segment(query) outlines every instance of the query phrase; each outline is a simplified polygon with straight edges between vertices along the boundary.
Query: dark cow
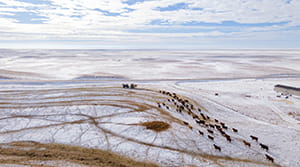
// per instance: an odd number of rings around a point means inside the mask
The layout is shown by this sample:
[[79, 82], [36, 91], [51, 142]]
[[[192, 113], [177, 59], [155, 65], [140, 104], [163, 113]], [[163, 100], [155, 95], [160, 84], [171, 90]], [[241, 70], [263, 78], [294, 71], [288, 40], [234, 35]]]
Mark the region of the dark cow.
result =
[[217, 125], [214, 126], [219, 130], [221, 129], [221, 126]]
[[214, 144], [213, 145], [216, 150], [221, 151], [221, 147], [218, 146]]
[[273, 164], [274, 162], [274, 158], [270, 156], [267, 154], [265, 154], [266, 159], [272, 162]]
[[212, 128], [215, 128], [215, 126], [211, 124], [208, 125]]
[[203, 136], [204, 134], [202, 131], [198, 130], [199, 134]]
[[201, 120], [196, 120], [195, 119], [196, 123], [201, 124], [205, 124], [205, 121]]
[[233, 132], [237, 133], [239, 131], [235, 128], [232, 128]]
[[208, 132], [212, 134], [213, 134], [213, 131], [209, 129], [207, 129]]
[[267, 152], [269, 149], [269, 147], [268, 146], [261, 143], [259, 144], [261, 147], [261, 148], [266, 150]]
[[252, 140], [258, 141], [258, 137], [251, 135], [250, 136]]
[[228, 135], [222, 130], [220, 130], [220, 132], [225, 138], [225, 135]]
[[222, 124], [222, 128], [227, 130], [229, 128], [227, 126], [223, 125]]
[[248, 142], [244, 140], [243, 141], [244, 145], [250, 147], [251, 147], [251, 144]]
[[216, 120], [214, 121], [218, 123], [219, 121], [217, 119], [213, 119]]
[[123, 88], [129, 88], [129, 85], [127, 84], [122, 84]]
[[232, 141], [230, 136], [226, 134], [224, 135], [227, 141], [230, 142]]
[[205, 121], [207, 119], [205, 115], [202, 113], [200, 113], [200, 114]]
[[189, 125], [189, 123], [184, 121], [183, 122], [184, 125]]
[[210, 140], [214, 140], [214, 137], [210, 136], [209, 134], [208, 137]]

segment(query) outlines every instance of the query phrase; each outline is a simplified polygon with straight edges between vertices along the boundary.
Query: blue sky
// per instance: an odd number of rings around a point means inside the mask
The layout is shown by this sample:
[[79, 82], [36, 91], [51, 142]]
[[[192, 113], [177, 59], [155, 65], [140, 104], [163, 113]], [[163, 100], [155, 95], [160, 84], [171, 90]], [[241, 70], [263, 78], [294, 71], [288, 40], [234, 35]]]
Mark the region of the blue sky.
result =
[[230, 0], [112, 0], [105, 0], [99, 1], [89, 0], [0, 0], [0, 48], [73, 48], [136, 49], [141, 48], [152, 49], [207, 49], [214, 48], [218, 49], [229, 48], [237, 49], [250, 48], [295, 48], [300, 49], [300, 0]]

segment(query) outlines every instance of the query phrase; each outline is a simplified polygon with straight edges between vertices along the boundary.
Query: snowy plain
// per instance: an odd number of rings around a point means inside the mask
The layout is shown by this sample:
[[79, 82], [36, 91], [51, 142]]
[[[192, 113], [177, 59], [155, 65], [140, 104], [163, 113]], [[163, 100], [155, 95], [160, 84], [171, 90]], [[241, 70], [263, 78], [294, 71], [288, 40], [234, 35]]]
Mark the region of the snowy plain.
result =
[[[300, 166], [300, 97], [294, 96], [282, 96], [273, 90], [276, 84], [282, 84], [299, 87], [300, 83], [300, 51], [294, 50], [258, 50], [175, 51], [90, 50], [0, 50], [0, 143], [9, 143], [19, 141], [32, 141], [44, 143], [57, 143], [109, 150], [143, 161], [150, 161], [163, 166], [202, 166], [206, 167], [223, 166], [274, 166], [295, 167]], [[160, 93], [159, 89], [175, 93], [182, 98], [187, 99], [195, 106], [192, 115], [201, 115], [197, 108], [211, 118], [210, 124], [218, 124], [214, 119], [225, 123], [229, 128], [225, 133], [231, 136], [232, 141], [228, 142], [216, 129], [200, 126], [188, 112], [176, 112], [176, 105], [172, 104], [170, 96]], [[151, 131], [140, 124], [149, 121], [162, 121], [171, 125], [168, 130], [160, 132]], [[122, 83], [134, 83], [138, 84], [138, 89], [122, 89]], [[263, 143], [269, 146], [268, 152], [261, 148], [258, 143]], [[250, 135], [258, 136], [258, 142], [251, 140]], [[274, 163], [266, 158], [266, 154], [274, 158]], [[215, 149], [213, 143], [220, 147], [221, 151]], [[233, 132], [231, 128], [237, 128], [239, 133]], [[246, 146], [243, 141], [249, 142], [251, 147]], [[213, 130], [213, 134], [208, 134], [207, 129]], [[214, 136], [214, 141], [209, 139], [208, 135]], [[199, 134], [199, 130], [206, 133], [203, 136]], [[156, 106], [163, 103], [167, 106]]]

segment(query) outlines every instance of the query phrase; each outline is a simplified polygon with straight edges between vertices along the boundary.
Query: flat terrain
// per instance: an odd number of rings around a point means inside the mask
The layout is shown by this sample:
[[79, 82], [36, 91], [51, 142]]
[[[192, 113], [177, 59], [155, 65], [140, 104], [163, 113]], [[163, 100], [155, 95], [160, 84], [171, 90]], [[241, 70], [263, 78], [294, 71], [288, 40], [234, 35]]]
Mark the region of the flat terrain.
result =
[[[0, 59], [0, 162], [2, 166], [80, 166], [186, 166], [205, 166], [209, 167], [222, 166], [300, 166], [300, 97], [281, 95], [273, 89], [277, 83], [296, 87], [300, 85], [300, 51], [253, 51], [249, 50], [239, 51], [118, 51], [86, 50], [1, 50]], [[133, 89], [121, 87], [123, 83], [134, 83], [139, 86]]]

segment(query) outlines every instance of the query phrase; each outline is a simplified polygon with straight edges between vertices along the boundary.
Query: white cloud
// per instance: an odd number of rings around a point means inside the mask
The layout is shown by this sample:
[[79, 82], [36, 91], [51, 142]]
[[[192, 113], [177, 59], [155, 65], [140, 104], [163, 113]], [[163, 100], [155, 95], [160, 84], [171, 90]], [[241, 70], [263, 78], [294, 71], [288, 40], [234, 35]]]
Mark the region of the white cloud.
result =
[[[140, 2], [132, 5], [128, 5], [122, 0], [103, 0], [99, 1], [91, 0], [49, 0], [53, 5], [27, 3], [14, 0], [0, 0], [4, 5], [0, 5], [0, 29], [1, 33], [0, 40], [10, 40], [39, 39], [43, 40], [54, 39], [61, 39], [84, 40], [88, 39], [99, 40], [114, 40], [125, 41], [129, 40], [144, 41], [148, 40], [151, 41], [163, 40], [168, 41], [172, 39], [180, 40], [180, 38], [197, 38], [201, 39], [210, 37], [237, 38], [241, 38], [246, 36], [260, 33], [265, 34], [272, 40], [277, 36], [273, 34], [283, 32], [292, 27], [300, 26], [300, 0], [292, 0], [289, 4], [284, 0], [253, 0], [249, 1], [241, 0], [170, 0], [157, 0]], [[239, 23], [255, 24], [258, 23], [276, 23], [285, 22], [288, 24], [275, 25], [234, 27], [229, 28], [220, 26], [204, 26], [200, 25], [196, 26], [181, 25], [182, 23], [193, 22], [221, 23], [224, 21], [233, 21]], [[8, 18], [8, 16], [13, 16], [15, 12], [33, 12], [40, 16], [46, 17], [43, 24], [18, 23], [16, 18]], [[167, 7], [178, 3], [187, 3], [189, 8], [180, 10], [168, 11], [159, 12], [158, 7]], [[163, 20], [169, 23], [166, 25], [149, 25], [154, 20]], [[160, 32], [159, 28], [178, 29], [177, 33]], [[145, 30], [145, 33], [137, 33], [129, 30]], [[146, 33], [148, 29], [156, 29], [157, 32]], [[233, 31], [224, 32], [231, 28]], [[199, 28], [199, 33], [194, 30]], [[187, 32], [181, 32], [184, 28]], [[189, 29], [194, 32], [188, 32]], [[201, 32], [202, 28], [206, 30]], [[272, 32], [271, 34], [266, 32]]]

